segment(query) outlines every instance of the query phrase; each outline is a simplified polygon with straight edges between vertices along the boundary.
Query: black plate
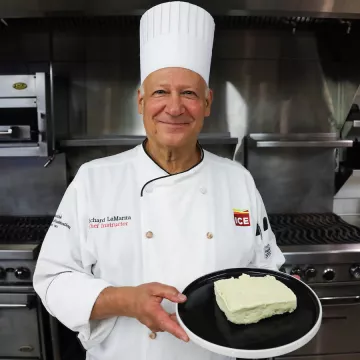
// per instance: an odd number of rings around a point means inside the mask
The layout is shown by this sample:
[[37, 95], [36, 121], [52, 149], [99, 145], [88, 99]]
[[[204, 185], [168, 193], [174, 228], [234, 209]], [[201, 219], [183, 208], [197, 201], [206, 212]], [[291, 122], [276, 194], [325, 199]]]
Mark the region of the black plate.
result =
[[[238, 268], [220, 271], [209, 274], [198, 279], [185, 288], [183, 292], [189, 299], [184, 303], [178, 305], [178, 313], [185, 326], [193, 333], [204, 340], [217, 345], [242, 350], [265, 350], [290, 344], [307, 334], [314, 326], [319, 318], [320, 309], [318, 300], [304, 283], [284, 273], [261, 269]], [[244, 273], [253, 276], [259, 276], [272, 275], [291, 289], [297, 297], [297, 308], [292, 314], [277, 315], [254, 324], [242, 325], [233, 324], [227, 320], [226, 316], [219, 308], [216, 302], [214, 291], [214, 282], [218, 280], [233, 277], [238, 277]]]

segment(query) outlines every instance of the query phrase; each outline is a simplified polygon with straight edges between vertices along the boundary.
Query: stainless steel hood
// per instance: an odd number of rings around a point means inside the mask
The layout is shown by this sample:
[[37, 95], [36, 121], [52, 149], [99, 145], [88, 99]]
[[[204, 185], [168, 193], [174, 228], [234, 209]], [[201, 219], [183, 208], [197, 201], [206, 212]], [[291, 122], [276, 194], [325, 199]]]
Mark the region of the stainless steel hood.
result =
[[[272, 16], [330, 18], [360, 18], [360, 1], [352, 0], [192, 0], [191, 2], [203, 7], [216, 16]], [[130, 1], [116, 0], [0, 0], [0, 18], [48, 17], [69, 16], [89, 16], [140, 15], [152, 6], [165, 1], [143, 0], [134, 0]]]

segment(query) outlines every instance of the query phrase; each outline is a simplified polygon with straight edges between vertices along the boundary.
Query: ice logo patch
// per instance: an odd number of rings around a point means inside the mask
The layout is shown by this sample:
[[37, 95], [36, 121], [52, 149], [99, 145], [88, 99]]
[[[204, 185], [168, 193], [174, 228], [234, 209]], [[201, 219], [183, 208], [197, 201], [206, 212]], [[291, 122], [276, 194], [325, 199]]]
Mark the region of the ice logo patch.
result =
[[248, 210], [245, 210], [233, 209], [235, 225], [238, 226], [250, 226], [250, 215]]

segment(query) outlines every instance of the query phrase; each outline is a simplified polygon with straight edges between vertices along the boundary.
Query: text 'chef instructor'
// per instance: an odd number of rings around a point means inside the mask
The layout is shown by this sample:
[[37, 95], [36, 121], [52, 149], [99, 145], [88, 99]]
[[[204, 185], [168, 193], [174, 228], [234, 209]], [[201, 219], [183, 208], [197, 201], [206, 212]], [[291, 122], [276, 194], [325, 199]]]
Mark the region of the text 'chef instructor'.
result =
[[180, 293], [188, 283], [207, 273], [230, 267], [256, 267], [278, 269], [284, 261], [268, 222], [263, 202], [248, 171], [236, 162], [216, 156], [202, 149], [196, 141], [204, 120], [210, 113], [212, 94], [208, 87], [214, 31], [214, 20], [206, 11], [189, 3], [172, 2], [156, 6], [143, 15], [140, 26], [141, 89], [138, 94], [138, 109], [143, 117], [147, 138], [145, 142], [131, 150], [117, 155], [95, 160], [82, 165], [63, 198], [42, 247], [34, 278], [34, 286], [48, 311], [67, 327], [78, 333], [89, 360], [223, 360], [227, 357], [214, 354], [188, 341], [186, 334], [175, 321], [175, 303], [185, 301]]

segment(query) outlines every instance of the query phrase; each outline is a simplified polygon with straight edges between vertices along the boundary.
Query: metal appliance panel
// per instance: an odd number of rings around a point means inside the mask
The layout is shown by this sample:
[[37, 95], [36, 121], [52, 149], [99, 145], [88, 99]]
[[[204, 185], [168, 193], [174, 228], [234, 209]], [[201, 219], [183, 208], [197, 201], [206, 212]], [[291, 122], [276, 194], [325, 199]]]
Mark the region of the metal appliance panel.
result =
[[[0, 99], [0, 108], [35, 108], [36, 106], [36, 102], [37, 101], [32, 98], [4, 98]], [[4, 118], [5, 122], [7, 121]]]
[[337, 213], [344, 217], [353, 216], [360, 213], [360, 170], [353, 170], [352, 174], [342, 187], [334, 197], [333, 211]]
[[35, 79], [36, 79], [34, 75], [1, 75], [0, 90], [0, 97], [36, 97], [36, 88]]
[[37, 298], [35, 294], [26, 294], [0, 293], [0, 336], [1, 340], [0, 353], [0, 358], [32, 358], [40, 357], [41, 352], [40, 345], [40, 337], [38, 323]]
[[296, 149], [260, 148], [258, 149], [252, 149], [248, 151], [248, 158], [247, 167], [253, 176], [264, 201], [268, 213], [294, 213], [331, 212], [333, 209], [333, 197], [334, 191], [333, 184], [335, 175], [334, 170], [335, 166], [333, 149], [304, 148], [300, 150]]
[[23, 215], [27, 216], [36, 215], [48, 215], [52, 216], [55, 214], [60, 202], [67, 187], [66, 160], [65, 154], [58, 154], [48, 167], [44, 167], [46, 159], [39, 157], [15, 158], [0, 158], [0, 167], [2, 170], [0, 173], [0, 196], [1, 202], [0, 211], [0, 215]]
[[345, 304], [349, 301], [341, 296], [331, 305], [323, 304], [323, 319], [321, 327], [318, 333], [314, 339], [298, 351], [293, 353], [293, 355], [329, 354], [360, 353], [360, 343], [358, 339], [358, 334], [357, 330], [358, 326], [358, 320], [360, 316], [360, 301], [353, 296], [353, 304]]

